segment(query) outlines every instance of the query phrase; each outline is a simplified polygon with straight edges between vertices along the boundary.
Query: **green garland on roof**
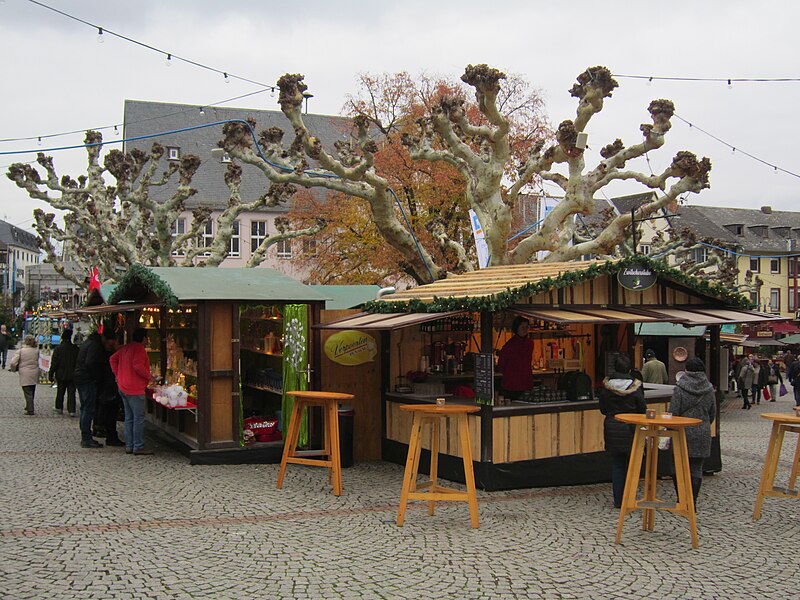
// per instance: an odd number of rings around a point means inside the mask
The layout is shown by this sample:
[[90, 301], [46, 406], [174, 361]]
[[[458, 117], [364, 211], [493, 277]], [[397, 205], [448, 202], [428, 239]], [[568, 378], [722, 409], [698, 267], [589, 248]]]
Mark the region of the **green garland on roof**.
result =
[[143, 287], [163, 301], [168, 307], [174, 307], [178, 305], [178, 300], [168, 284], [145, 266], [140, 264], [134, 264], [123, 277], [117, 286], [109, 296], [108, 303], [113, 304], [124, 298], [125, 293], [132, 287], [137, 285]]
[[729, 306], [748, 309], [753, 308], [753, 304], [744, 296], [724, 285], [688, 275], [677, 269], [669, 266], [665, 261], [659, 261], [640, 254], [619, 260], [593, 264], [582, 270], [565, 272], [555, 277], [547, 277], [537, 281], [526, 283], [497, 294], [475, 298], [444, 298], [434, 296], [433, 302], [427, 303], [416, 299], [408, 301], [371, 301], [365, 304], [365, 311], [373, 313], [395, 313], [400, 312], [429, 313], [463, 310], [474, 312], [486, 310], [492, 312], [503, 310], [516, 303], [523, 298], [547, 292], [553, 289], [566, 288], [603, 275], [614, 276], [621, 269], [634, 264], [643, 265], [649, 268], [660, 278], [673, 281], [705, 295], [719, 299]]

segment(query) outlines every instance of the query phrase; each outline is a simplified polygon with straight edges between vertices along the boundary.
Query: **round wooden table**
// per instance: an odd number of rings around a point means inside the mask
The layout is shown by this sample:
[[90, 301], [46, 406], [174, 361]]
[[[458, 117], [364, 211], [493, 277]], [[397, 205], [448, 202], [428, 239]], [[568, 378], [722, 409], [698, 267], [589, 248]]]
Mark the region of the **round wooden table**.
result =
[[[278, 475], [277, 488], [281, 490], [287, 463], [324, 467], [329, 468], [329, 479], [332, 483], [335, 496], [340, 496], [342, 492], [341, 467], [338, 420], [338, 402], [353, 400], [354, 395], [343, 393], [319, 391], [290, 391], [285, 393], [295, 399], [293, 405]], [[304, 408], [317, 405], [323, 409], [323, 449], [298, 451], [297, 446]], [[315, 456], [324, 458], [310, 458]]]
[[[411, 412], [413, 416], [407, 459], [397, 519], [397, 525], [402, 527], [408, 500], [427, 500], [429, 504], [429, 516], [434, 514], [435, 501], [463, 501], [468, 502], [472, 528], [479, 528], [478, 508], [472, 459], [472, 452], [467, 415], [479, 412], [481, 407], [473, 405], [449, 405], [439, 406], [432, 404], [406, 404], [399, 406], [400, 410]], [[440, 419], [454, 417], [458, 422], [461, 451], [464, 468], [466, 493], [450, 488], [440, 487], [437, 482], [438, 466]], [[417, 478], [420, 461], [421, 447], [421, 430], [424, 423], [432, 425], [430, 472], [430, 482], [417, 485]], [[424, 492], [416, 491], [419, 489], [428, 489]]]
[[800, 462], [800, 435], [798, 438], [787, 488], [774, 486], [776, 473], [786, 431], [787, 432], [800, 434], [800, 411], [796, 406], [795, 413], [762, 413], [760, 417], [772, 421], [772, 428], [761, 479], [753, 515], [753, 520], [758, 520], [761, 515], [762, 504], [765, 497], [777, 497], [800, 498], [800, 491], [795, 486], [798, 474], [798, 466]]
[[[616, 534], [616, 543], [620, 544], [625, 516], [629, 513], [639, 509], [643, 511], [643, 530], [653, 531], [656, 510], [665, 510], [688, 517], [693, 548], [699, 547], [696, 525], [696, 517], [691, 485], [685, 428], [698, 425], [703, 422], [699, 419], [684, 417], [665, 417], [647, 418], [645, 414], [633, 413], [625, 413], [614, 416], [619, 421], [636, 426]], [[670, 437], [674, 457], [678, 497], [675, 503], [666, 502], [656, 499], [656, 489], [658, 456], [657, 443], [659, 437]], [[647, 461], [645, 466], [644, 495], [641, 500], [637, 500], [638, 485], [645, 448], [647, 449]]]

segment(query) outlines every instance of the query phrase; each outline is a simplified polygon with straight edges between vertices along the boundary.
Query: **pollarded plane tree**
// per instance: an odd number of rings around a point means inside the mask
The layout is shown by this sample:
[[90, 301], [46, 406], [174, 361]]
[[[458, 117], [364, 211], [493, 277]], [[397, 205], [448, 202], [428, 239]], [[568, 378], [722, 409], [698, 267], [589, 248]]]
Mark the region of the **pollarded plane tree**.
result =
[[[181, 234], [174, 234], [172, 226], [185, 209], [186, 200], [198, 192], [190, 184], [201, 162], [197, 156], [186, 155], [179, 161], [170, 161], [164, 169], [160, 160], [166, 151], [158, 142], [147, 152], [136, 149], [126, 153], [113, 149], [101, 158], [102, 134], [88, 130], [85, 141], [88, 158], [87, 173], [76, 178], [58, 175], [52, 157], [39, 153], [36, 162], [45, 171], [42, 175], [34, 165], [18, 163], [10, 165], [7, 176], [34, 199], [42, 200], [63, 213], [63, 227], [59, 224], [55, 213], [36, 208], [34, 215], [39, 245], [59, 273], [80, 286], [86, 286], [87, 279], [64, 268], [58, 244], [66, 244], [84, 274], [97, 265], [104, 280], [110, 280], [136, 263], [153, 266], [216, 266], [227, 256], [234, 222], [239, 214], [284, 203], [295, 191], [291, 185], [272, 185], [263, 196], [252, 202], [242, 202], [240, 197], [241, 167], [230, 163], [224, 177], [230, 193], [227, 205], [218, 219], [217, 234], [208, 246], [200, 244], [201, 233], [211, 217], [211, 208], [203, 207], [193, 210], [190, 228]], [[289, 235], [314, 234], [319, 225], [302, 232], [280, 232], [264, 241], [265, 246]], [[157, 199], [156, 189], [166, 187], [173, 178], [178, 178], [175, 190], [165, 199]], [[103, 178], [109, 174], [115, 181], [110, 186]]]

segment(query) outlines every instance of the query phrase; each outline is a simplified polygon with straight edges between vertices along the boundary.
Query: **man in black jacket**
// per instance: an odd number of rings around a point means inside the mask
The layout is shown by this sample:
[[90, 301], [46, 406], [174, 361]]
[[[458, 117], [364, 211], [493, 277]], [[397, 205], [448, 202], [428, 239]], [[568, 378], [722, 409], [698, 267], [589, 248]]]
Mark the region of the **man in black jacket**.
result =
[[95, 415], [98, 399], [98, 395], [105, 381], [108, 358], [106, 347], [108, 340], [115, 338], [110, 327], [105, 329], [103, 336], [96, 332], [91, 333], [80, 347], [78, 352], [74, 377], [80, 399], [80, 415], [81, 447], [88, 448], [100, 448], [104, 445], [92, 438], [92, 422]]
[[61, 341], [54, 351], [51, 360], [49, 378], [51, 382], [55, 380], [57, 384], [57, 392], [55, 402], [55, 413], [63, 414], [65, 392], [67, 396], [67, 409], [70, 416], [74, 417], [76, 412], [76, 385], [74, 379], [74, 375], [79, 349], [72, 341], [72, 329], [65, 329], [62, 334]]

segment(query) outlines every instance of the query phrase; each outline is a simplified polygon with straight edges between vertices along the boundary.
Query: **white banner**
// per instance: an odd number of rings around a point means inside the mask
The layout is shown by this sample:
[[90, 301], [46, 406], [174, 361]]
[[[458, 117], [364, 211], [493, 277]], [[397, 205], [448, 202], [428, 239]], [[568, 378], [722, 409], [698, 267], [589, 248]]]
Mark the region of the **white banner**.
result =
[[490, 257], [488, 246], [485, 239], [483, 230], [477, 215], [471, 208], [469, 212], [472, 229], [475, 242], [479, 268], [484, 268], [488, 265]]

